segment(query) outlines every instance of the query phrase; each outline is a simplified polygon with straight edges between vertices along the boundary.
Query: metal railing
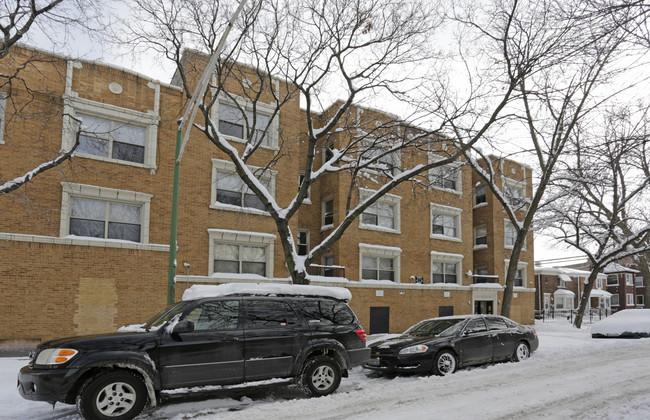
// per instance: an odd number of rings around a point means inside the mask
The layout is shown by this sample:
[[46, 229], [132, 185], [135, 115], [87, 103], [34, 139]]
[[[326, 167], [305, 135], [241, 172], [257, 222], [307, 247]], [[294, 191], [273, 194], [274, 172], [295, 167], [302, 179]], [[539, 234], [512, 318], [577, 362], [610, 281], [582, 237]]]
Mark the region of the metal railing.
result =
[[345, 278], [345, 266], [331, 266], [312, 264], [307, 268], [308, 275], [327, 277], [340, 277]]
[[[544, 322], [546, 322], [552, 319], [565, 319], [572, 324], [579, 310], [575, 309], [556, 309], [552, 308], [548, 310], [535, 310], [535, 318]], [[591, 308], [585, 311], [583, 318], [583, 322], [594, 322], [610, 316], [612, 313], [611, 309]]]

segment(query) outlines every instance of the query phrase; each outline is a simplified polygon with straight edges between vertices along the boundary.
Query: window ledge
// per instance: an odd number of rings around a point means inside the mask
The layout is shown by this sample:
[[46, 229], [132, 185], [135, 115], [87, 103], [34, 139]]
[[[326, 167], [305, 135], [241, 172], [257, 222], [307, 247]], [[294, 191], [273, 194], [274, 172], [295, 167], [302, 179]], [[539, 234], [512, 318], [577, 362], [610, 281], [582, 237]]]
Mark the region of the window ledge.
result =
[[435, 234], [430, 234], [430, 238], [433, 239], [444, 240], [456, 242], [462, 242], [462, 239], [455, 237], [451, 237], [443, 235]]
[[489, 204], [487, 202], [483, 202], [478, 204], [477, 204], [473, 206], [473, 209], [477, 209], [480, 208], [485, 207]]
[[363, 229], [381, 232], [397, 234], [401, 234], [401, 230], [395, 229], [386, 228], [374, 225], [363, 224], [359, 224], [359, 229]]
[[73, 236], [57, 237], [22, 234], [0, 233], [0, 240], [37, 243], [45, 243], [57, 245], [90, 246], [95, 247], [114, 248], [150, 251], [169, 252], [169, 245], [161, 244], [147, 244], [125, 241]]
[[325, 225], [321, 226], [321, 232], [328, 230], [333, 228], [335, 226], [332, 224], [327, 224], [329, 225]]
[[475, 245], [473, 248], [474, 251], [486, 249], [488, 249], [488, 245], [486, 244], [482, 244], [478, 245]]
[[120, 164], [126, 166], [156, 170], [156, 165], [150, 165], [143, 163], [132, 162], [124, 160], [117, 159], [101, 156], [84, 153], [78, 152], [74, 152], [74, 157], [86, 158], [106, 162]]
[[448, 188], [441, 187], [430, 185], [430, 189], [433, 189], [445, 192], [452, 193], [457, 195], [462, 196], [462, 190], [460, 190]]
[[[248, 140], [239, 138], [238, 137], [230, 136], [219, 133], [222, 137], [228, 141], [231, 141], [236, 143], [245, 144], [249, 144]], [[269, 150], [275, 152], [279, 151], [279, 149], [275, 144], [271, 145], [266, 145], [260, 144], [258, 148], [258, 149], [262, 149]]]
[[267, 211], [255, 209], [253, 208], [243, 207], [231, 205], [220, 203], [212, 203], [209, 207], [210, 209], [219, 210], [231, 211], [235, 212], [265, 216], [271, 216]]

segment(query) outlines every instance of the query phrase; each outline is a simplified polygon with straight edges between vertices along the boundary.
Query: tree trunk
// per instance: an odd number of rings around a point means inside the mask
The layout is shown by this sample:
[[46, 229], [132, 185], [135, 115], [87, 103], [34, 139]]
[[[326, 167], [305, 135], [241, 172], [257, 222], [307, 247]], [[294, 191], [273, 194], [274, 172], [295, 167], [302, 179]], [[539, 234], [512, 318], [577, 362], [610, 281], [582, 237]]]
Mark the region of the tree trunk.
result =
[[[516, 240], [513, 246], [513, 250], [511, 254], [505, 281], [505, 286], [502, 303], [501, 315], [509, 318], [512, 301], [514, 286], [514, 281], [521, 252], [526, 237], [527, 231], [518, 231]], [[527, 279], [523, 279], [524, 282], [527, 282]]]
[[580, 303], [576, 317], [574, 321], [574, 326], [577, 328], [581, 328], [582, 320], [583, 322], [584, 313], [589, 303], [591, 291], [596, 280], [598, 275], [598, 271], [601, 269], [599, 265], [593, 267], [587, 282], [584, 286], [583, 292], [580, 298]]

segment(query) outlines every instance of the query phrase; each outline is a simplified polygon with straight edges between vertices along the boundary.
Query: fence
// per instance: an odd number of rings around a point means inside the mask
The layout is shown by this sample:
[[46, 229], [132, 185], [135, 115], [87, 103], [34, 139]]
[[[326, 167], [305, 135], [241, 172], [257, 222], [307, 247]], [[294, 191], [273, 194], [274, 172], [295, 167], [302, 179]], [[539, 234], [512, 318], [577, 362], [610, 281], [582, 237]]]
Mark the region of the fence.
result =
[[[535, 318], [544, 322], [546, 322], [552, 319], [565, 319], [572, 324], [579, 310], [571, 309], [554, 309], [552, 308], [548, 310], [535, 310]], [[591, 308], [586, 310], [583, 316], [583, 322], [587, 322], [592, 323], [607, 317], [611, 315], [611, 309]]]

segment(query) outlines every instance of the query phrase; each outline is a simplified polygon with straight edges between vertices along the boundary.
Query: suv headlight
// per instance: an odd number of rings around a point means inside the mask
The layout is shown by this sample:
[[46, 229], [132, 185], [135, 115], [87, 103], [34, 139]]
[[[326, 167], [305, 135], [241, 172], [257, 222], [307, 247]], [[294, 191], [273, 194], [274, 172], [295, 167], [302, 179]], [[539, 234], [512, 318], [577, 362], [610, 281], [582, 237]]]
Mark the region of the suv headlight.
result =
[[405, 348], [401, 350], [400, 350], [399, 354], [409, 354], [426, 352], [428, 350], [428, 346], [424, 345], [415, 345], [417, 346], [413, 346]]
[[56, 348], [52, 349], [46, 349], [40, 352], [36, 357], [35, 364], [42, 365], [57, 365], [65, 363], [71, 360], [78, 352], [77, 350], [66, 348]]

